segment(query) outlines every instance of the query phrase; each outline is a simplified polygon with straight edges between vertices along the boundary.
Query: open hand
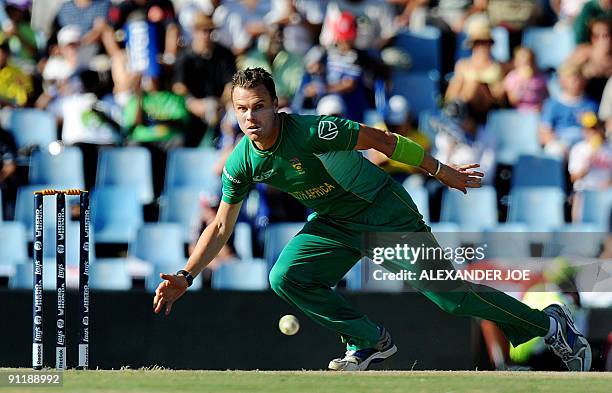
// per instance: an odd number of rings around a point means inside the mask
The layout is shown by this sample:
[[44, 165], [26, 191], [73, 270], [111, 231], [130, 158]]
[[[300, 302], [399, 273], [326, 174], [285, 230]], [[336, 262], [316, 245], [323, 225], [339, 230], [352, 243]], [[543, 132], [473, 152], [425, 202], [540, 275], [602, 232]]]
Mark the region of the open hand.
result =
[[481, 166], [478, 164], [468, 164], [466, 165], [458, 166], [450, 165], [452, 166], [443, 165], [437, 178], [441, 182], [451, 188], [454, 188], [466, 194], [468, 188], [481, 188], [481, 181], [485, 173], [473, 170], [473, 169]]
[[164, 280], [159, 285], [155, 292], [155, 295], [153, 303], [154, 312], [159, 314], [165, 303], [165, 315], [169, 315], [172, 308], [173, 303], [181, 297], [186, 292], [188, 285], [186, 278], [181, 275], [174, 275], [161, 273], [160, 278]]

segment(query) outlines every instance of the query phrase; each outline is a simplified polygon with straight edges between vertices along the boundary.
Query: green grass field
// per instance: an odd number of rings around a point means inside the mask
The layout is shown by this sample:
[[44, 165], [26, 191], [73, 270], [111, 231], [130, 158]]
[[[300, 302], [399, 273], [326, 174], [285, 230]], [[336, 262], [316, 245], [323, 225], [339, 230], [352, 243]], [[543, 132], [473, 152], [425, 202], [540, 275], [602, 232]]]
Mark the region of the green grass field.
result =
[[[167, 392], [174, 393], [207, 392], [224, 393], [228, 392], [245, 393], [258, 392], [275, 393], [317, 392], [350, 393], [364, 392], [373, 393], [492, 393], [546, 392], [557, 393], [571, 392], [590, 393], [610, 393], [612, 384], [612, 373], [513, 372], [490, 372], [476, 371], [472, 372], [402, 371], [370, 371], [359, 373], [335, 373], [320, 371], [182, 371], [160, 370], [133, 370], [107, 371], [97, 370], [93, 371], [67, 371], [64, 375], [64, 386], [60, 388], [0, 387], [0, 392], [34, 393], [53, 392], [147, 392]], [[2, 369], [0, 374], [16, 370]], [[25, 368], [18, 371], [30, 371]]]

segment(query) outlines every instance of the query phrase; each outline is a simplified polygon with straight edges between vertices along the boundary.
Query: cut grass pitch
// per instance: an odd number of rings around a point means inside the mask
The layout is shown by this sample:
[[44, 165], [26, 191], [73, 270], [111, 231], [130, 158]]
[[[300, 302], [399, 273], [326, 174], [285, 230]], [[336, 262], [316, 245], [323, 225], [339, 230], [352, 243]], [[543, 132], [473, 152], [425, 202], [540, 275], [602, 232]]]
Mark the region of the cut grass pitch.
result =
[[[610, 393], [612, 384], [612, 373], [517, 372], [390, 371], [370, 371], [359, 373], [336, 373], [320, 371], [179, 371], [165, 370], [75, 371], [71, 370], [64, 373], [64, 384], [63, 388], [0, 387], [0, 393], [11, 392], [19, 393], [70, 392], [78, 393], [95, 392], [140, 392], [144, 393], [163, 392], [177, 393], [204, 392], [224, 393], [228, 392], [245, 393], [259, 392], [272, 393], [327, 393], [357, 393], [361, 392], [374, 393], [499, 393], [542, 392], [561, 393], [568, 392], [591, 393]], [[6, 373], [12, 371], [30, 371], [27, 369], [0, 369], [0, 374], [6, 379]]]

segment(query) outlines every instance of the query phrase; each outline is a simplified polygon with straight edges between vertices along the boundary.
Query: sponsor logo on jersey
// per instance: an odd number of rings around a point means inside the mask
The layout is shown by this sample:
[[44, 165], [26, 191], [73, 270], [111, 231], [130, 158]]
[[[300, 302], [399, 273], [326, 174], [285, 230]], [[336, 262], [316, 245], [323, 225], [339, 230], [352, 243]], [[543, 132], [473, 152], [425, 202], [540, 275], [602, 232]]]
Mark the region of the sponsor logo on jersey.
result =
[[223, 173], [229, 181], [230, 180], [232, 183], [239, 184], [241, 183], [241, 181], [235, 178], [229, 174], [225, 167], [223, 167]]
[[274, 169], [272, 169], [270, 170], [265, 172], [258, 176], [253, 176], [253, 181], [258, 182], [264, 181], [265, 180], [273, 176], [275, 172]]
[[334, 186], [326, 182], [325, 181], [322, 185], [301, 191], [289, 192], [293, 197], [300, 201], [307, 200], [317, 199], [325, 196], [332, 190], [336, 188]]
[[331, 140], [335, 138], [338, 134], [338, 128], [336, 124], [332, 121], [326, 120], [321, 120], [318, 125], [318, 134], [319, 138], [326, 140]]
[[302, 163], [300, 162], [299, 158], [295, 157], [289, 160], [292, 166], [297, 172], [300, 175], [302, 175], [306, 173]]

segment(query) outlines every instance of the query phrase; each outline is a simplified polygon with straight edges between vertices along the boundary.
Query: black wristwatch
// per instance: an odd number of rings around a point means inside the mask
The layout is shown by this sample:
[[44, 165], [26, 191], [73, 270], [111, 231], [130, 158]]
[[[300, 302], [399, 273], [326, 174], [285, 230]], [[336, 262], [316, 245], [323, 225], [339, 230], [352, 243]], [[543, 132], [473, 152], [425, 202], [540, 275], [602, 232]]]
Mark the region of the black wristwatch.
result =
[[187, 281], [189, 288], [193, 283], [194, 278], [188, 271], [184, 270], [180, 270], [176, 272], [176, 275], [181, 275], [185, 277]]

